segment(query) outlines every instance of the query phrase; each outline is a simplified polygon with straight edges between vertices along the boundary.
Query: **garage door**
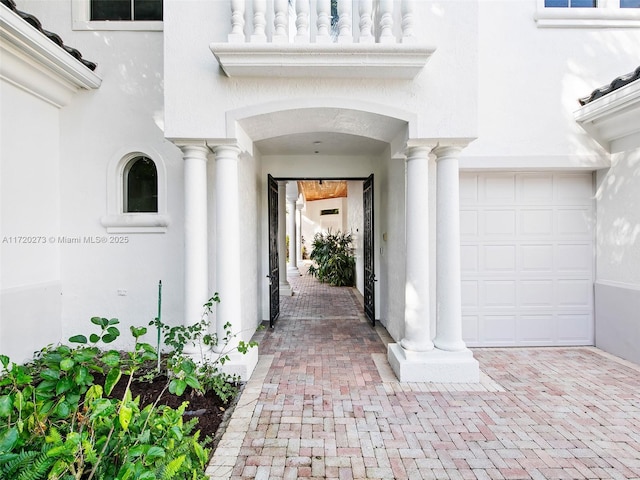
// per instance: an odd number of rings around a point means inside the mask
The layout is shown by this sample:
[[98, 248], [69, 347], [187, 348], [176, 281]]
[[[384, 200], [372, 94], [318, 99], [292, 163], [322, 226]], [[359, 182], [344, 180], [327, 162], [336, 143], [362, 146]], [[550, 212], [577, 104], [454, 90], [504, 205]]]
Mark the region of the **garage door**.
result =
[[594, 248], [593, 243], [595, 222], [592, 173], [462, 173], [460, 178], [461, 244], [463, 333], [467, 346], [593, 345], [594, 341], [593, 298]]

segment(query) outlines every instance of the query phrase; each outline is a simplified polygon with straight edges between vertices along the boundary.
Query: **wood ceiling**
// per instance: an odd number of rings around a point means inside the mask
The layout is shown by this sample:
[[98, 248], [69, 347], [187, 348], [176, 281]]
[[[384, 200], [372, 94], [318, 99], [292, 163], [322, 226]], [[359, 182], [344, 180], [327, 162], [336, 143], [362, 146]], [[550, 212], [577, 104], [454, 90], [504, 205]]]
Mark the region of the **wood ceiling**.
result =
[[343, 180], [306, 180], [302, 181], [298, 181], [298, 191], [302, 193], [306, 201], [310, 201], [326, 199], [347, 197], [347, 182]]

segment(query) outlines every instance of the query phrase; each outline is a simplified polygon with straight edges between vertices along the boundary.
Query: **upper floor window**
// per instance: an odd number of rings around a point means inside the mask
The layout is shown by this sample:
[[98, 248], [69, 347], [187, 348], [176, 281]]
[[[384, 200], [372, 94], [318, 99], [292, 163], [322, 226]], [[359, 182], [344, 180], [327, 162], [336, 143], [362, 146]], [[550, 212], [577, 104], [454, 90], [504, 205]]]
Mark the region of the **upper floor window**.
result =
[[163, 0], [71, 0], [73, 25], [74, 30], [146, 31], [161, 31], [163, 27]]
[[90, 0], [91, 5], [90, 16], [90, 20], [95, 21], [101, 21], [105, 20], [114, 21], [158, 21], [163, 19], [163, 4], [162, 0]]
[[571, 8], [613, 8], [617, 7], [622, 8], [640, 8], [640, 0], [619, 0], [619, 2], [616, 6], [617, 2], [592, 0], [544, 0], [544, 6], [548, 8], [558, 7]]
[[618, 27], [623, 28], [640, 27], [640, 0], [537, 0], [536, 22], [539, 27], [597, 28], [602, 27]]
[[155, 163], [147, 157], [141, 156], [131, 160], [125, 168], [124, 173], [123, 204], [125, 213], [148, 212], [158, 212], [158, 186], [157, 169]]

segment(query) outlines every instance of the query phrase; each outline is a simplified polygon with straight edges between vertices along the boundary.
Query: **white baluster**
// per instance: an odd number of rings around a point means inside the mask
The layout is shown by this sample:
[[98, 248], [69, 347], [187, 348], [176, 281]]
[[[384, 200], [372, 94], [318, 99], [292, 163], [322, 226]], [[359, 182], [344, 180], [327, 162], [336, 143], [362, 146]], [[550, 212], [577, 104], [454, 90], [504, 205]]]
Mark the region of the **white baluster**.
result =
[[266, 10], [266, 0], [253, 0], [253, 33], [251, 36], [251, 42], [258, 43], [262, 43], [266, 42], [266, 36], [265, 32], [266, 24], [266, 18], [265, 14]]
[[380, 9], [381, 13], [380, 24], [380, 43], [395, 43], [396, 41], [392, 31], [393, 27], [393, 0], [380, 0]]
[[300, 43], [309, 43], [309, 0], [296, 0], [296, 32], [295, 42]]
[[416, 40], [414, 34], [414, 0], [402, 0], [401, 6], [402, 22], [402, 43], [414, 43]]
[[360, 28], [359, 43], [374, 43], [375, 39], [372, 34], [372, 0], [360, 0], [359, 5], [359, 14], [360, 18], [359, 27]]
[[232, 28], [231, 32], [228, 36], [228, 43], [242, 43], [245, 41], [244, 30], [245, 21], [244, 17], [245, 11], [245, 0], [231, 0], [231, 7], [232, 13], [231, 18]]
[[338, 28], [339, 32], [338, 39], [339, 43], [353, 43], [352, 26], [352, 0], [338, 0], [337, 10], [338, 8]]
[[331, 0], [317, 0], [317, 26], [316, 43], [329, 43], [331, 40], [330, 34], [331, 18]]
[[288, 42], [287, 25], [288, 27], [288, 0], [274, 0], [274, 26], [273, 43], [284, 43]]

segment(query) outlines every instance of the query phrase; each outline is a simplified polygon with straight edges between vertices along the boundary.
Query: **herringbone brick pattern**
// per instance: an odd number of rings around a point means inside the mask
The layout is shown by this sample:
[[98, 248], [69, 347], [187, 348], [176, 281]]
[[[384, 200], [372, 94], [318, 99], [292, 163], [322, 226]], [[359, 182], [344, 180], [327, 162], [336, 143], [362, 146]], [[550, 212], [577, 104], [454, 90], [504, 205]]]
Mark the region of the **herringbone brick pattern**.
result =
[[474, 349], [484, 375], [482, 385], [399, 384], [384, 365], [386, 349], [383, 339], [362, 317], [360, 303], [351, 289], [328, 287], [305, 276], [291, 280], [298, 295], [283, 300], [281, 317], [274, 329], [261, 333], [259, 366], [247, 385], [208, 470], [212, 478], [242, 479], [351, 478], [388, 479], [640, 479], [640, 368], [590, 348]]

